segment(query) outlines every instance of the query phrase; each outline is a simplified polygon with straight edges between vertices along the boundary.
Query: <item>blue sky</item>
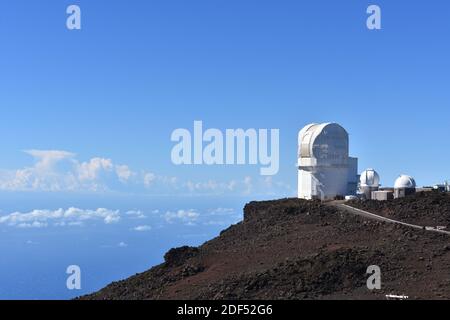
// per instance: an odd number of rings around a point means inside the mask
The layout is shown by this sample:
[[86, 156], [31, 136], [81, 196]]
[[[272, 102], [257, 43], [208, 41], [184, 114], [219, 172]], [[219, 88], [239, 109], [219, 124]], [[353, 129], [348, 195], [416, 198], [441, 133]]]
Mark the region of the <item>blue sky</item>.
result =
[[[119, 210], [122, 217], [130, 210], [161, 211], [146, 223], [152, 225], [152, 235], [185, 232], [185, 221], [181, 218], [180, 226], [155, 232], [156, 218], [167, 224], [167, 213], [194, 209], [200, 214], [220, 208], [239, 210], [247, 200], [291, 196], [296, 192], [297, 131], [310, 122], [339, 122], [350, 132], [351, 154], [360, 158], [360, 171], [371, 166], [379, 172], [384, 185], [392, 185], [398, 175], [404, 173], [414, 176], [420, 186], [449, 180], [448, 124], [450, 118], [449, 61], [450, 4], [445, 0], [417, 1], [350, 0], [344, 1], [199, 0], [187, 1], [89, 1], [81, 0], [1, 1], [0, 20], [0, 155], [0, 197], [3, 201], [0, 216], [74, 207], [84, 210]], [[192, 129], [194, 120], [202, 120], [206, 128], [280, 128], [280, 173], [268, 179], [259, 175], [259, 166], [174, 166], [170, 159], [172, 131], [178, 128]], [[11, 227], [4, 223], [0, 237], [18, 237], [13, 246], [22, 253], [24, 243], [46, 243], [32, 238], [48, 236], [49, 228], [40, 231]], [[380, 5], [382, 12], [382, 31], [369, 31], [366, 27], [366, 8], [371, 4]], [[66, 30], [66, 7], [71, 4], [80, 5], [82, 13], [82, 31]], [[125, 267], [102, 282], [140, 270], [146, 265], [159, 261], [156, 257]], [[122, 233], [104, 235], [110, 245], [131, 241]], [[193, 244], [221, 231], [217, 224], [206, 231], [189, 231], [193, 234], [203, 234]], [[91, 234], [92, 223], [103, 223], [94, 219], [89, 228], [77, 231], [71, 241]], [[155, 256], [178, 241], [169, 241], [154, 252]], [[70, 228], [54, 231], [61, 239]], [[140, 226], [123, 224], [123, 218], [121, 231]], [[93, 241], [99, 249], [102, 242], [99, 235]], [[120, 257], [119, 251], [117, 247], [110, 257]], [[10, 261], [18, 258], [10, 248]], [[235, 213], [225, 223], [237, 220]], [[48, 296], [59, 296], [53, 290]], [[5, 293], [9, 297], [22, 296]]]
[[[365, 26], [367, 1], [283, 1], [275, 5], [273, 1], [132, 1], [77, 1], [82, 10], [82, 31], [69, 32], [65, 27], [65, 8], [74, 1], [45, 1], [38, 3], [19, 1], [5, 3], [1, 15], [1, 104], [3, 111], [0, 124], [2, 155], [0, 162], [1, 168], [16, 169], [33, 161], [20, 150], [34, 149], [70, 151], [85, 161], [95, 157], [107, 158], [136, 169], [199, 179], [213, 175], [219, 179], [257, 173], [256, 168], [194, 168], [173, 166], [168, 155], [173, 145], [168, 138], [175, 128], [192, 127], [193, 120], [203, 120], [207, 127], [230, 128], [281, 128], [282, 168], [278, 179], [295, 185], [295, 173], [296, 131], [309, 122], [338, 121], [351, 133], [352, 154], [361, 157], [361, 167], [376, 167], [388, 185], [401, 172], [410, 172], [421, 184], [434, 183], [446, 178], [445, 158], [449, 155], [443, 140], [447, 131], [449, 94], [448, 90], [449, 44], [446, 40], [450, 26], [446, 1], [427, 2], [381, 1], [383, 31], [369, 31]], [[433, 158], [433, 166], [426, 165]]]
[[376, 1], [382, 10], [382, 31], [370, 31], [365, 28], [367, 1], [244, 1], [75, 1], [82, 8], [82, 30], [70, 32], [65, 27], [65, 8], [74, 1], [47, 1], [37, 3], [25, 1], [4, 2], [0, 15], [0, 37], [2, 41], [0, 82], [2, 114], [0, 128], [2, 154], [0, 168], [12, 170], [31, 165], [34, 160], [21, 150], [64, 150], [75, 154], [81, 162], [97, 157], [109, 159], [139, 171], [143, 170], [162, 175], [202, 181], [213, 175], [219, 180], [257, 175], [257, 168], [216, 167], [208, 168], [175, 167], [170, 160], [170, 133], [177, 128], [191, 128], [194, 120], [203, 120], [206, 127], [229, 128], [281, 128], [281, 170], [276, 179], [295, 186], [296, 131], [309, 122], [338, 121], [350, 132], [352, 153], [360, 158], [361, 168], [374, 167], [380, 172], [384, 184], [391, 184], [398, 174], [405, 172], [415, 176], [419, 184], [430, 184], [448, 178], [446, 141], [449, 95], [448, 90], [449, 44], [446, 40], [450, 26], [447, 13], [450, 5], [443, 1]]

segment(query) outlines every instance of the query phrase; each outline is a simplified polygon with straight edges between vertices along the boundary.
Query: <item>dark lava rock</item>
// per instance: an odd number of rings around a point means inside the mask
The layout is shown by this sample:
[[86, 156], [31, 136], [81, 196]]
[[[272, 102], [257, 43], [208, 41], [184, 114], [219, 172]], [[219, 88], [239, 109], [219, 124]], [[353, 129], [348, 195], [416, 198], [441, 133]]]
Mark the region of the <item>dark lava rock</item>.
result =
[[[450, 261], [450, 236], [414, 229], [405, 226], [369, 220], [338, 209], [331, 204], [295, 199], [284, 199], [275, 201], [253, 202], [246, 205], [244, 211], [244, 221], [225, 230], [217, 237], [197, 248], [185, 247], [170, 250], [165, 257], [165, 263], [123, 281], [115, 282], [100, 291], [80, 299], [178, 299], [183, 300], [206, 299], [385, 299], [386, 294], [407, 295], [415, 299], [450, 299], [450, 283], [448, 276]], [[441, 224], [450, 217], [450, 196], [428, 193], [386, 202], [362, 202], [353, 204], [377, 213], [381, 213], [411, 222], [432, 218]], [[366, 285], [368, 267], [374, 265], [381, 267], [382, 290], [369, 291]]]
[[441, 226], [450, 228], [450, 193], [428, 192], [420, 192], [403, 198], [384, 201], [367, 200], [365, 201], [351, 201], [350, 205], [364, 210], [390, 218], [417, 225], [434, 227]]
[[171, 249], [170, 251], [166, 253], [164, 257], [166, 265], [170, 267], [174, 267], [182, 265], [189, 259], [193, 257], [198, 254], [199, 250], [198, 248], [197, 248], [185, 246], [184, 247]]

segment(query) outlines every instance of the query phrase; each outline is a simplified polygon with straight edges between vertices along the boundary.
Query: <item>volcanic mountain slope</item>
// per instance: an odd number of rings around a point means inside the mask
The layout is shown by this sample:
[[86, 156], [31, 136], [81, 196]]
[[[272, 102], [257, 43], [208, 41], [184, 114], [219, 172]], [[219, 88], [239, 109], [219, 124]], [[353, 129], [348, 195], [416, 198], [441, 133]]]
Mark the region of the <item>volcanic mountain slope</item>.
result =
[[[196, 248], [185, 247], [172, 250], [166, 254], [164, 263], [126, 280], [114, 283], [100, 291], [81, 299], [324, 299], [384, 299], [386, 294], [404, 294], [414, 299], [450, 298], [450, 236], [364, 219], [339, 210], [332, 206], [296, 199], [286, 199], [266, 202], [253, 202], [246, 205], [244, 221], [222, 232], [220, 236]], [[367, 290], [367, 267], [378, 264], [382, 273], [382, 289], [377, 291]]]
[[436, 227], [441, 226], [450, 229], [450, 194], [437, 192], [421, 192], [407, 197], [385, 201], [377, 201], [373, 200], [361, 201], [351, 201], [349, 204], [353, 206], [388, 218], [422, 226]]

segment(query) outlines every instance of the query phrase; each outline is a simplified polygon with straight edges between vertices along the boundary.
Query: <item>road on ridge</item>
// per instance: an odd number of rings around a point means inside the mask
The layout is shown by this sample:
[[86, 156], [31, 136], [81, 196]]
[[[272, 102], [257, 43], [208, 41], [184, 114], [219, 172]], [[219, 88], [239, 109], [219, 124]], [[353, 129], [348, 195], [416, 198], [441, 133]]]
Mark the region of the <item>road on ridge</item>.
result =
[[439, 230], [435, 228], [431, 227], [422, 226], [411, 224], [388, 218], [378, 215], [356, 208], [349, 206], [342, 202], [334, 201], [329, 204], [332, 205], [349, 213], [367, 218], [374, 220], [382, 221], [384, 222], [398, 224], [417, 229], [438, 233], [443, 234], [450, 235], [450, 231]]

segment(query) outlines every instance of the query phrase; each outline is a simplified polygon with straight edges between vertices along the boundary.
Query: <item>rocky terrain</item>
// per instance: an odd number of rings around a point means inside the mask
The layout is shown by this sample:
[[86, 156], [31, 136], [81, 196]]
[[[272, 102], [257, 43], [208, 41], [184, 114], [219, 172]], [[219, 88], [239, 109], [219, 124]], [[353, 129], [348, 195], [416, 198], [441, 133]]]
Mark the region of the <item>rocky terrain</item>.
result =
[[450, 229], [450, 194], [437, 192], [421, 192], [404, 198], [402, 198], [386, 201], [376, 201], [372, 200], [362, 201], [352, 201], [349, 205], [389, 218], [417, 225], [435, 227], [441, 226]]
[[[223, 231], [220, 236], [196, 248], [186, 247], [173, 249], [166, 254], [165, 263], [123, 281], [113, 283], [102, 290], [81, 299], [385, 299], [386, 294], [406, 294], [412, 299], [450, 299], [450, 236], [365, 219], [342, 211], [333, 206], [296, 199], [274, 201], [249, 203], [244, 210], [245, 216], [244, 221]], [[382, 273], [382, 290], [368, 291], [366, 284], [368, 277], [365, 270], [372, 265], [379, 265]], [[425, 195], [419, 195], [412, 205], [405, 203], [417, 211], [408, 211], [410, 215], [436, 211], [424, 206], [434, 202]], [[438, 200], [448, 207], [449, 197]], [[401, 208], [400, 204], [396, 202], [396, 208]]]

